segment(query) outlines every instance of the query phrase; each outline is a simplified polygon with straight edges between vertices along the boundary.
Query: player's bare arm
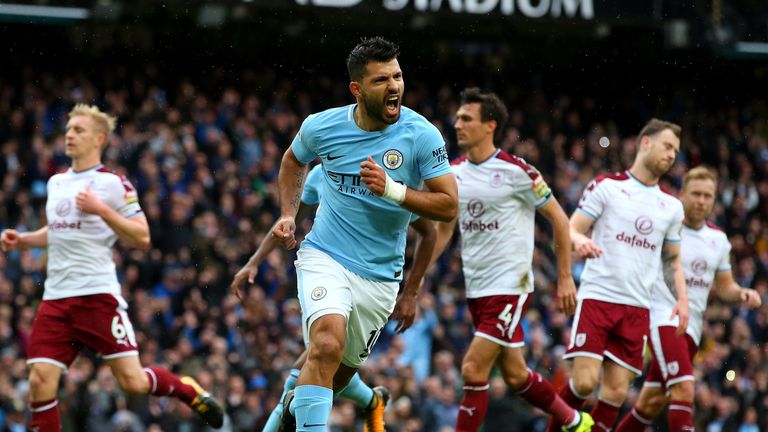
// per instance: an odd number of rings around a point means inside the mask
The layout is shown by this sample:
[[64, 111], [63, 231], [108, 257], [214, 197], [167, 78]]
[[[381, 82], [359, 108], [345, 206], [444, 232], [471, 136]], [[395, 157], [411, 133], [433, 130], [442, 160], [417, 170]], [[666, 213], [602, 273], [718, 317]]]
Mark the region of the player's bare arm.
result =
[[557, 263], [558, 272], [557, 293], [557, 306], [559, 311], [568, 315], [575, 313], [576, 303], [576, 290], [571, 271], [571, 247], [570, 226], [568, 218], [557, 200], [552, 196], [547, 203], [537, 210], [549, 221], [553, 228], [555, 252]]
[[410, 224], [419, 234], [420, 238], [415, 249], [414, 259], [410, 273], [402, 293], [398, 298], [391, 318], [399, 322], [396, 328], [396, 333], [401, 333], [408, 329], [413, 324], [416, 313], [416, 304], [423, 277], [429, 265], [435, 245], [437, 236], [434, 222], [425, 218], [421, 218]]
[[458, 190], [454, 176], [450, 173], [424, 181], [427, 187], [420, 191], [409, 188], [393, 181], [380, 166], [369, 156], [367, 160], [361, 163], [360, 170], [361, 179], [368, 189], [378, 196], [382, 196], [391, 199], [407, 209], [423, 217], [439, 221], [449, 221], [456, 217], [458, 202]]
[[435, 226], [436, 230], [436, 240], [433, 252], [432, 253], [430, 263], [430, 267], [438, 260], [445, 250], [451, 239], [454, 233], [458, 218], [458, 216], [449, 221], [445, 222], [436, 222]]
[[76, 206], [83, 212], [97, 215], [103, 219], [107, 224], [118, 236], [121, 241], [132, 247], [144, 250], [148, 250], [151, 244], [149, 227], [146, 218], [143, 214], [130, 218], [126, 218], [105, 203], [90, 189], [86, 189], [78, 193], [76, 200]]
[[[239, 289], [245, 279], [249, 284], [253, 283], [258, 271], [259, 266], [266, 258], [279, 244], [278, 240], [272, 233], [277, 223], [277, 221], [268, 234], [265, 236], [257, 249], [247, 262], [236, 274], [230, 286], [231, 290], [239, 300], [243, 300], [242, 294]], [[300, 221], [313, 212], [317, 206], [309, 205], [301, 202], [295, 219]]]
[[570, 235], [573, 249], [582, 259], [599, 258], [603, 251], [586, 234], [592, 226], [594, 221], [591, 217], [580, 211], [575, 211], [571, 217], [569, 222], [570, 228]]
[[278, 179], [281, 212], [281, 216], [275, 225], [272, 231], [272, 235], [279, 239], [285, 248], [290, 249], [296, 246], [295, 233], [295, 218], [301, 203], [301, 198], [308, 169], [307, 165], [300, 163], [290, 147], [283, 156], [279, 172]]
[[0, 248], [4, 252], [10, 252], [17, 249], [36, 248], [43, 248], [47, 247], [48, 240], [47, 242], [48, 227], [46, 226], [32, 232], [20, 233], [13, 229], [4, 229], [0, 235]]
[[753, 289], [745, 288], [741, 287], [734, 279], [731, 271], [722, 271], [715, 274], [715, 287], [718, 297], [726, 301], [736, 303], [741, 302], [747, 305], [750, 309], [754, 309], [760, 307], [762, 303], [759, 293]]
[[687, 289], [685, 281], [684, 271], [682, 265], [680, 251], [681, 247], [680, 243], [671, 243], [665, 242], [662, 249], [662, 270], [665, 281], [670, 290], [677, 301], [670, 317], [678, 316], [679, 322], [676, 334], [680, 335], [684, 333], [688, 325], [689, 315]]

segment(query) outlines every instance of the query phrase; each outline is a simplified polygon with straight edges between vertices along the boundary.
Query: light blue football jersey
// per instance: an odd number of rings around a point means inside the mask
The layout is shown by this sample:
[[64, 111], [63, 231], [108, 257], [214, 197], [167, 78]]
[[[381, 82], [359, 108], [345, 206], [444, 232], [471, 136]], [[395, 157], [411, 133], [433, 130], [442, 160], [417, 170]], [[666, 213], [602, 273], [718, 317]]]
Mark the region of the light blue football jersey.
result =
[[301, 245], [323, 251], [350, 270], [364, 277], [381, 281], [398, 281], [402, 279], [407, 226], [411, 219], [411, 212], [391, 201], [373, 194], [364, 184], [359, 176], [360, 164], [370, 156], [383, 168], [392, 179], [414, 189], [418, 189], [422, 181], [451, 173], [444, 141], [436, 127], [413, 110], [402, 106], [400, 120], [381, 131], [368, 132], [359, 128], [354, 121], [354, 104], [317, 113], [306, 118], [290, 148], [300, 162], [306, 164], [320, 156], [322, 165], [322, 186], [318, 187], [320, 203], [313, 227]]
[[322, 193], [320, 189], [323, 187], [322, 172], [322, 167], [318, 164], [310, 170], [305, 181], [304, 189], [302, 193], [301, 201], [308, 205], [317, 205], [320, 201], [320, 197]]

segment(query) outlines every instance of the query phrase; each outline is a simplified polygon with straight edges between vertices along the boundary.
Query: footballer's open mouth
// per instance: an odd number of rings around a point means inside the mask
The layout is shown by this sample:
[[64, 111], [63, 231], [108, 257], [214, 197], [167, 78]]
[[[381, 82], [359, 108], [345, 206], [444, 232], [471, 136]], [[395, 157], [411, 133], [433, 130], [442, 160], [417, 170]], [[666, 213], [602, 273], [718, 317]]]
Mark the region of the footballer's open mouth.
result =
[[388, 95], [385, 101], [385, 106], [388, 116], [394, 116], [398, 115], [400, 107], [400, 97], [398, 94]]

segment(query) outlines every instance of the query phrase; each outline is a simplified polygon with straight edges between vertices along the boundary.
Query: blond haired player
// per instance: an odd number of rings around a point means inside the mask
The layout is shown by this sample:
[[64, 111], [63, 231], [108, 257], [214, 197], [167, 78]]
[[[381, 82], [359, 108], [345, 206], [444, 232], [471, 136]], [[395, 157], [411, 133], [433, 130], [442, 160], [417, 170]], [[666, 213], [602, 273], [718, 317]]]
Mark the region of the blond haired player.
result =
[[698, 167], [689, 171], [684, 177], [681, 197], [685, 212], [681, 243], [682, 259], [688, 290], [691, 317], [685, 334], [676, 335], [677, 320], [669, 318], [675, 302], [663, 278], [659, 277], [653, 291], [651, 310], [651, 345], [653, 349], [653, 359], [638, 401], [629, 415], [617, 427], [616, 432], [642, 432], [663, 409], [668, 404], [668, 428], [670, 432], [693, 431], [694, 376], [692, 362], [701, 338], [704, 312], [710, 291], [713, 286], [718, 297], [726, 301], [743, 302], [750, 308], [758, 308], [761, 304], [760, 295], [754, 290], [740, 287], [733, 279], [729, 257], [731, 246], [726, 234], [706, 220], [714, 207], [717, 184], [717, 178], [705, 167]]
[[118, 238], [129, 246], [148, 250], [150, 243], [149, 228], [134, 188], [127, 179], [104, 168], [101, 162], [101, 155], [115, 126], [115, 119], [95, 107], [79, 104], [70, 112], [65, 135], [65, 152], [72, 160], [72, 165], [66, 172], [54, 175], [48, 180], [46, 210], [48, 225], [34, 232], [20, 233], [12, 229], [4, 230], [0, 236], [0, 247], [7, 252], [20, 248], [48, 248], [47, 275], [42, 303], [35, 318], [30, 338], [28, 355], [31, 417], [30, 429], [39, 432], [61, 431], [61, 419], [56, 396], [61, 375], [74, 360], [84, 345], [101, 354], [123, 390], [129, 393], [176, 397], [188, 405], [213, 427], [220, 427], [223, 422], [223, 412], [219, 404], [190, 377], [180, 378], [160, 367], [142, 368], [132, 325], [127, 314], [127, 302], [121, 297], [111, 247]]

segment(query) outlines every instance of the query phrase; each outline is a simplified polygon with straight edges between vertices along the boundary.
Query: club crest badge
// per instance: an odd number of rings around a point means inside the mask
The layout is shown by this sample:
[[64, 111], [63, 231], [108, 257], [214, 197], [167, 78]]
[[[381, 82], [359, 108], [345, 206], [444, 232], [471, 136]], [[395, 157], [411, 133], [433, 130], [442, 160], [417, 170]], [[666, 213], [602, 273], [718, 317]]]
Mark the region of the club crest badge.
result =
[[577, 347], [581, 347], [585, 345], [587, 335], [584, 333], [578, 333], [576, 336], [575, 340], [575, 344]]
[[385, 167], [390, 170], [394, 170], [398, 168], [402, 165], [404, 159], [402, 153], [398, 150], [394, 149], [390, 149], [385, 152], [382, 158], [382, 162]]
[[327, 290], [323, 287], [318, 287], [314, 289], [313, 289], [311, 293], [311, 296], [312, 300], [317, 301], [322, 299], [326, 296], [327, 292]]

